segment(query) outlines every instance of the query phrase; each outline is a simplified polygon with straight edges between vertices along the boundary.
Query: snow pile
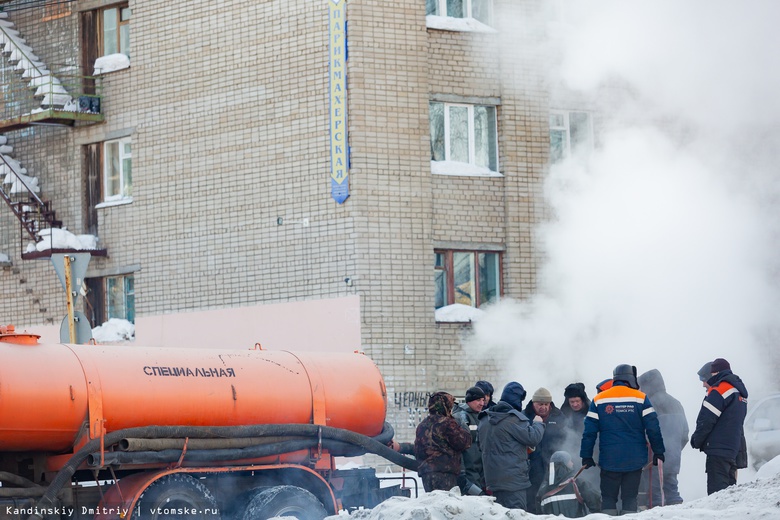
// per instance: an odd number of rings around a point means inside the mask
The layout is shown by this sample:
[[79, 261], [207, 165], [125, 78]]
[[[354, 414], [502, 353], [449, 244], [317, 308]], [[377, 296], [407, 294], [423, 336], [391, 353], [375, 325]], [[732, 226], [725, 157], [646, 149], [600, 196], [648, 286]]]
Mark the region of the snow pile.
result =
[[27, 247], [27, 252], [41, 251], [52, 249], [92, 250], [97, 249], [97, 238], [93, 235], [75, 235], [63, 228], [49, 228], [40, 231], [39, 236], [43, 239], [35, 244], [29, 243]]
[[771, 478], [776, 475], [780, 474], [780, 456], [778, 456], [761, 466], [761, 467], [757, 472], [755, 476], [756, 479], [762, 479]]
[[435, 314], [435, 321], [440, 322], [470, 322], [475, 321], [485, 314], [484, 310], [462, 304], [453, 304], [436, 309]]
[[95, 340], [100, 343], [116, 342], [129, 341], [134, 339], [135, 329], [132, 323], [124, 319], [110, 318], [108, 321], [97, 327], [92, 330], [92, 335]]
[[117, 53], [100, 57], [95, 61], [93, 75], [98, 75], [113, 72], [119, 70], [125, 69], [130, 67], [130, 62], [129, 57], [121, 53]]
[[10, 259], [6, 254], [0, 253], [0, 264], [8, 264], [10, 263]]
[[[491, 496], [461, 496], [455, 489], [449, 492], [435, 491], [416, 499], [396, 497], [387, 500], [371, 510], [360, 510], [326, 518], [326, 520], [341, 520], [348, 518], [367, 520], [468, 520], [499, 518], [512, 520], [523, 519], [544, 519], [551, 520], [561, 518], [554, 515], [532, 515], [520, 510], [511, 510], [497, 504]], [[710, 520], [716, 517], [720, 520], [773, 519], [780, 518], [780, 475], [776, 474], [772, 477], [734, 486], [704, 498], [675, 506], [659, 507], [625, 517], [644, 520]], [[599, 513], [594, 513], [584, 518], [592, 520], [603, 520], [609, 517]], [[702, 472], [702, 480], [707, 477]]]

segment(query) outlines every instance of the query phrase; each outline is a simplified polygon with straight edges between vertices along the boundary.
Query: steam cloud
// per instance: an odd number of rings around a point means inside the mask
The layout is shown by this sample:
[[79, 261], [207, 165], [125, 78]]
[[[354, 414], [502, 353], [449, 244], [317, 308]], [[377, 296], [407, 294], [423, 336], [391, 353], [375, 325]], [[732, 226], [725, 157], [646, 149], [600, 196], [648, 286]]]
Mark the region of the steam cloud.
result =
[[750, 0], [743, 2], [690, 1], [581, 1], [567, 3], [560, 67], [553, 67], [551, 81], [599, 106], [595, 152], [551, 168], [544, 188], [552, 217], [538, 229], [539, 246], [545, 255], [537, 294], [527, 301], [506, 300], [493, 307], [476, 324], [467, 348], [481, 355], [499, 352], [512, 358], [497, 391], [509, 380], [521, 381], [530, 392], [541, 385], [550, 388], [559, 406], [565, 384], [582, 380], [592, 396], [595, 383], [611, 375], [612, 367], [623, 362], [637, 365], [640, 373], [657, 367], [664, 376], [669, 392], [684, 401], [692, 423], [702, 395], [696, 372], [704, 362], [725, 356], [755, 396], [778, 388], [777, 378], [768, 376], [777, 369], [779, 299], [778, 197], [780, 193], [780, 68], [776, 54], [780, 2]]

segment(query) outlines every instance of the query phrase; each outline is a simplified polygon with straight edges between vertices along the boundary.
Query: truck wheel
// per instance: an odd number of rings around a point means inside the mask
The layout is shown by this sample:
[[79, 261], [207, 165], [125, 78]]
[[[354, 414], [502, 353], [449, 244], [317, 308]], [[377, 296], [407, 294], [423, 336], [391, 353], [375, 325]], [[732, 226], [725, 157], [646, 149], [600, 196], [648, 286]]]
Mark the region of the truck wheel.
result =
[[142, 520], [176, 520], [184, 518], [190, 520], [220, 520], [220, 515], [216, 500], [206, 486], [194, 477], [183, 474], [169, 474], [155, 481], [142, 493], [137, 502], [133, 517]]
[[328, 514], [322, 504], [310, 491], [294, 486], [283, 485], [265, 489], [255, 494], [249, 502], [241, 519], [246, 520], [265, 520], [272, 518], [286, 516], [294, 517], [300, 520], [321, 520]]

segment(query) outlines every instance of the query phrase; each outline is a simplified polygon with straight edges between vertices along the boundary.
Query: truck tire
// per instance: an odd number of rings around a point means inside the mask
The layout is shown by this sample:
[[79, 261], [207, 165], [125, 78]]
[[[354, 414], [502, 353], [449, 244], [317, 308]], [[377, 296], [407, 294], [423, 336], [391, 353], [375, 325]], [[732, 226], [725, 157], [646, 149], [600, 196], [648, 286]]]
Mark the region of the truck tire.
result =
[[206, 486], [196, 478], [185, 474], [168, 474], [153, 482], [140, 496], [137, 502], [133, 517], [142, 520], [176, 520], [180, 519], [195, 520], [220, 520], [220, 515], [216, 500]]
[[328, 514], [322, 504], [311, 492], [296, 486], [282, 485], [284, 486], [276, 486], [259, 491], [253, 496], [245, 508], [243, 516], [238, 517], [242, 520], [266, 520], [270, 518], [285, 516], [293, 517], [299, 520], [321, 520]]

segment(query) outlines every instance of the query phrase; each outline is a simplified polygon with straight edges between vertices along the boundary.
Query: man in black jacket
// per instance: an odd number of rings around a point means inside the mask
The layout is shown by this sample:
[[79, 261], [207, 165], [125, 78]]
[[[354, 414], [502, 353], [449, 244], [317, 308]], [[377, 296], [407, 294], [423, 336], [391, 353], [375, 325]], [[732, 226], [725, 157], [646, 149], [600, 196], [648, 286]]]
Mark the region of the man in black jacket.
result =
[[742, 447], [743, 425], [747, 411], [747, 390], [741, 379], [731, 371], [730, 364], [725, 359], [719, 358], [711, 363], [711, 376], [706, 383], [709, 388], [697, 418], [695, 430], [691, 438], [691, 446], [706, 453], [707, 493], [712, 494], [736, 483], [737, 457]]
[[462, 453], [462, 466], [458, 481], [462, 495], [477, 495], [484, 494], [483, 490], [485, 486], [481, 450], [477, 440], [477, 430], [479, 422], [478, 416], [486, 402], [486, 398], [482, 389], [476, 386], [470, 388], [466, 391], [464, 403], [459, 404], [453, 411], [453, 416], [464, 429], [469, 432], [472, 438], [471, 446]]

